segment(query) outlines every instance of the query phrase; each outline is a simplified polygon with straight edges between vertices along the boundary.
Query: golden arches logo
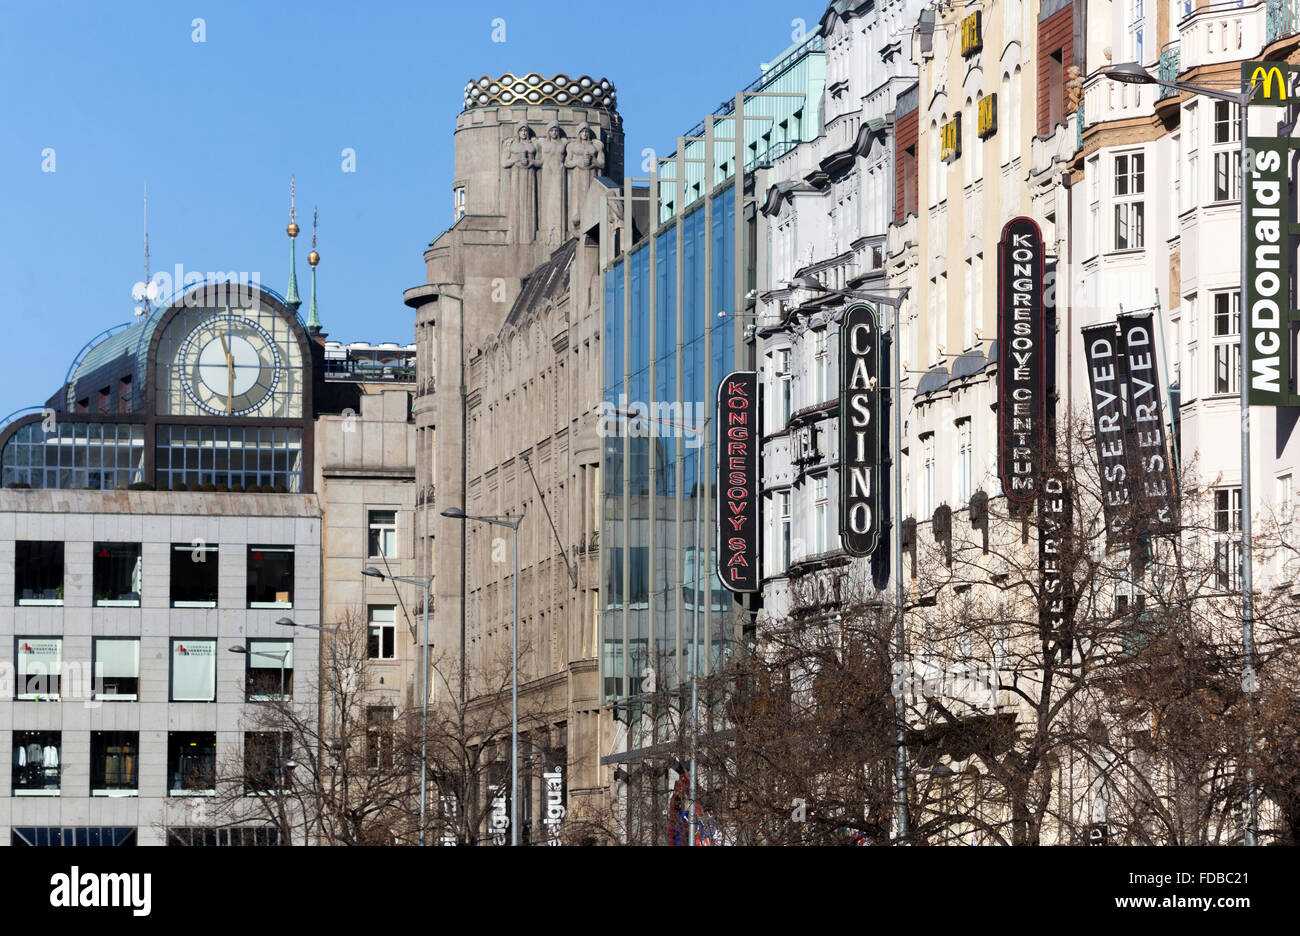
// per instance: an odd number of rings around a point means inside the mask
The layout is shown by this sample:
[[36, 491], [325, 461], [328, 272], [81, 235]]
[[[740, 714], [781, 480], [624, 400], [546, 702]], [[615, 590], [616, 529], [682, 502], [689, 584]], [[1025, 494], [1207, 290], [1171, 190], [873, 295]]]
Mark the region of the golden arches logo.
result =
[[1278, 85], [1278, 95], [1276, 100], [1285, 102], [1287, 93], [1287, 82], [1282, 70], [1279, 66], [1274, 65], [1269, 67], [1259, 66], [1254, 69], [1251, 77], [1249, 90], [1253, 94], [1257, 86], [1262, 88], [1262, 96], [1259, 100], [1268, 101], [1273, 100], [1272, 84], [1276, 77]]

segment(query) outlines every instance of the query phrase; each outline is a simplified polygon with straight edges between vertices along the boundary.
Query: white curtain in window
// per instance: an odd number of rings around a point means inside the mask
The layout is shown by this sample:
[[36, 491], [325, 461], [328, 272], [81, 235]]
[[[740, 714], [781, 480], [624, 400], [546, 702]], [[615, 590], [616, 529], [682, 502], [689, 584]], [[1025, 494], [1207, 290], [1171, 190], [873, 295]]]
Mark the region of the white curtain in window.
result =
[[253, 668], [265, 668], [278, 670], [281, 666], [280, 655], [285, 653], [284, 662], [284, 668], [293, 669], [293, 640], [255, 640], [249, 642], [248, 667]]
[[117, 678], [139, 678], [139, 651], [140, 641], [135, 639], [96, 639], [94, 649], [94, 661], [99, 670], [98, 675]]
[[215, 697], [216, 639], [177, 639], [172, 642], [173, 701], [213, 701]]
[[17, 638], [17, 663], [20, 680], [28, 676], [56, 676], [60, 672], [62, 638]]

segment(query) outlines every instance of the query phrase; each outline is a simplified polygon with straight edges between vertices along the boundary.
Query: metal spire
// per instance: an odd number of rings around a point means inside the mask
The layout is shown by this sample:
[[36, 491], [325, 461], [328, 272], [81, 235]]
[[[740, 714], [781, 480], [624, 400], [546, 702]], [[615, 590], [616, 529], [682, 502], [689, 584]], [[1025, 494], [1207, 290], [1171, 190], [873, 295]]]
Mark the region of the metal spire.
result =
[[301, 301], [298, 291], [296, 272], [296, 237], [299, 231], [296, 221], [295, 198], [295, 180], [291, 175], [291, 194], [290, 222], [286, 229], [288, 235], [290, 239], [290, 269], [286, 294], [286, 304], [295, 311], [300, 307]]
[[311, 291], [307, 327], [309, 332], [314, 335], [321, 331], [321, 324], [318, 313], [317, 305], [316, 272], [319, 261], [319, 255], [316, 250], [318, 219], [318, 210], [314, 205], [313, 212], [313, 224], [312, 249], [308, 256], [308, 261], [311, 268]]

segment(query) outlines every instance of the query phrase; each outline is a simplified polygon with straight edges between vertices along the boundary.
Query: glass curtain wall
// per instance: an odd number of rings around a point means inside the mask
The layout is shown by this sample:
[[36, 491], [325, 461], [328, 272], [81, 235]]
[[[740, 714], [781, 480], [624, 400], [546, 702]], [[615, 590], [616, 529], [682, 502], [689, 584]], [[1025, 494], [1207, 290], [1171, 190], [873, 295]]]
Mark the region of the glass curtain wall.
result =
[[734, 187], [726, 187], [613, 262], [604, 274], [604, 359], [606, 415], [603, 462], [602, 559], [602, 676], [606, 701], [649, 691], [646, 679], [652, 672], [655, 689], [668, 689], [686, 682], [693, 667], [692, 632], [698, 622], [700, 676], [720, 667], [734, 624], [735, 600], [716, 574], [714, 411], [718, 380], [736, 368], [735, 272], [737, 260]]

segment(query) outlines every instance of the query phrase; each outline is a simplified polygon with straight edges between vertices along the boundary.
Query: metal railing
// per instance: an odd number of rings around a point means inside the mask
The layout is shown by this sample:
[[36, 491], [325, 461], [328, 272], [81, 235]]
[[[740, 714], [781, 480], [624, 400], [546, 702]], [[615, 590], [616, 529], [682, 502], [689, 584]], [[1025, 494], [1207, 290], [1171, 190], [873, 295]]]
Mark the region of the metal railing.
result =
[[[1174, 40], [1165, 44], [1160, 53], [1158, 68], [1158, 80], [1166, 82], [1176, 82], [1179, 71], [1179, 40]], [[1161, 100], [1178, 95], [1178, 91], [1173, 88], [1160, 88], [1156, 100]]]
[[1296, 31], [1297, 26], [1300, 22], [1300, 3], [1295, 0], [1267, 0], [1266, 7], [1266, 41], [1270, 44], [1279, 39]]
[[349, 357], [347, 358], [326, 358], [324, 376], [326, 380], [356, 380], [370, 382], [414, 382], [416, 378], [416, 370], [414, 362], [382, 362]]

